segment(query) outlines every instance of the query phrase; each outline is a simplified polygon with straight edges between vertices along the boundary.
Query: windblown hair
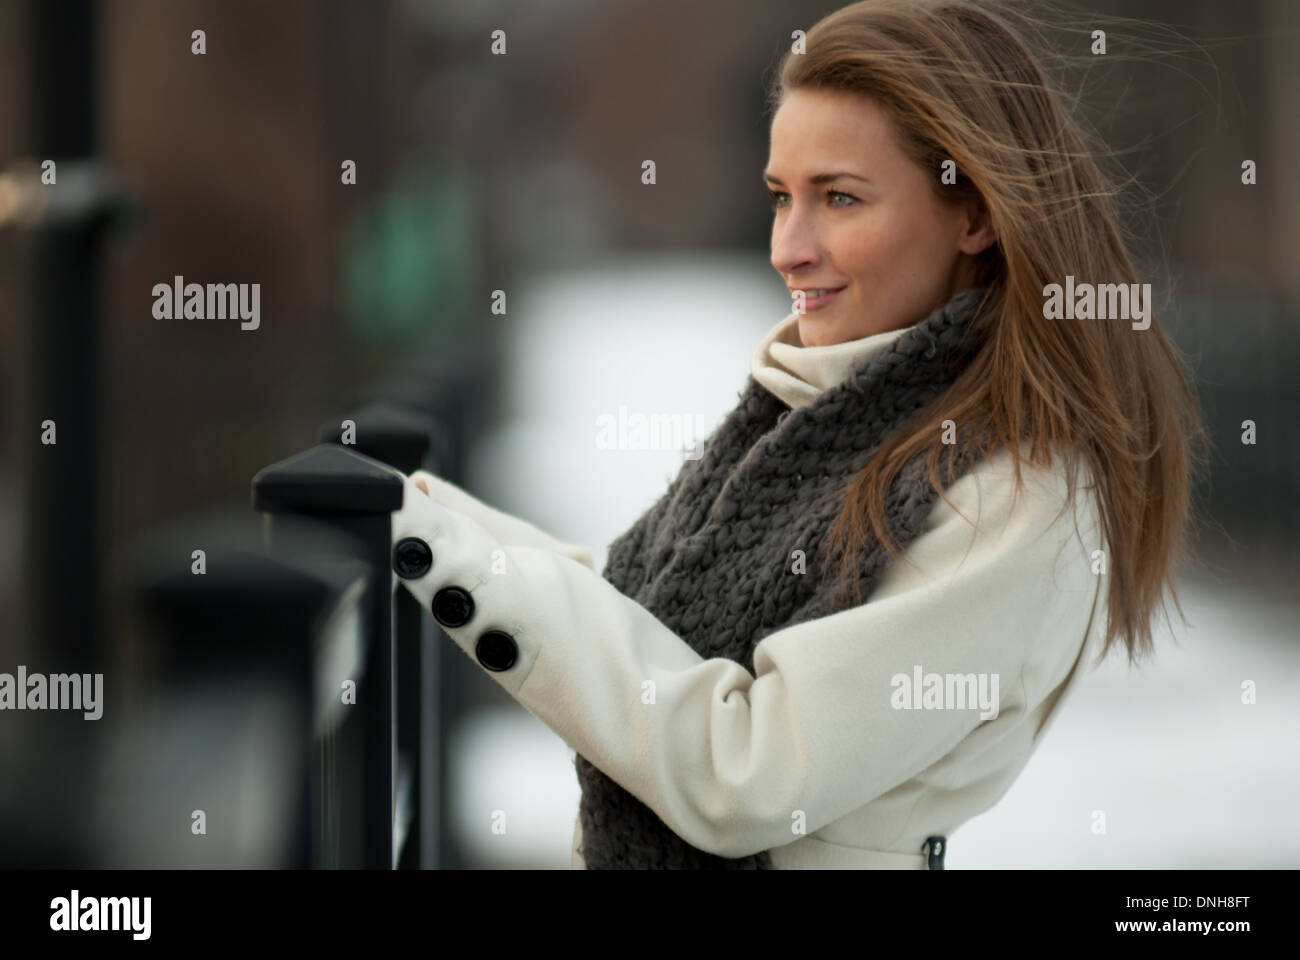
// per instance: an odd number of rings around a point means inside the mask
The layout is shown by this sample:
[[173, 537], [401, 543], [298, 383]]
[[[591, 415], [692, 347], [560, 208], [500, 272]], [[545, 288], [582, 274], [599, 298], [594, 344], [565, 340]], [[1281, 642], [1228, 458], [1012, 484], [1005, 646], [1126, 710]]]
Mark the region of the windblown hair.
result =
[[[1153, 650], [1151, 622], [1167, 588], [1178, 606], [1174, 583], [1190, 529], [1192, 480], [1206, 437], [1198, 402], [1182, 370], [1182, 358], [1155, 321], [1136, 331], [1128, 320], [1045, 320], [1044, 287], [1073, 275], [1078, 283], [1127, 284], [1139, 282], [1115, 206], [1116, 189], [1102, 175], [1080, 126], [1070, 119], [1026, 45], [1001, 10], [960, 0], [863, 0], [828, 15], [807, 32], [806, 51], [784, 55], [767, 104], [772, 111], [794, 90], [841, 91], [868, 95], [887, 111], [903, 151], [932, 177], [935, 193], [945, 204], [984, 203], [998, 240], [977, 258], [978, 285], [989, 289], [976, 321], [985, 340], [971, 364], [939, 399], [886, 441], [850, 486], [829, 542], [846, 581], [853, 579], [853, 559], [871, 535], [896, 558], [901, 553], [888, 528], [883, 505], [891, 482], [908, 461], [929, 450], [930, 481], [947, 501], [938, 467], [946, 445], [951, 468], [956, 447], [938, 442], [946, 418], [974, 438], [965, 453], [973, 461], [1006, 448], [1014, 459], [1015, 492], [1023, 490], [1022, 463], [1050, 469], [1057, 454], [1065, 458], [1072, 505], [1082, 461], [1094, 479], [1108, 556], [1109, 620], [1099, 660], [1122, 638], [1131, 663]], [[957, 184], [941, 183], [941, 166], [948, 158], [956, 162]]]

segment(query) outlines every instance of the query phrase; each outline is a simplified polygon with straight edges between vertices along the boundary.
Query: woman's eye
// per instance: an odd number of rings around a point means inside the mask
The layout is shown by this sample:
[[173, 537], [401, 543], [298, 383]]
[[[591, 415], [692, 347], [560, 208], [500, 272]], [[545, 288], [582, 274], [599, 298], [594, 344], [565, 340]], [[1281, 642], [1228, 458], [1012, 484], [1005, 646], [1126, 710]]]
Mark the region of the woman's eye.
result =
[[[856, 198], [843, 192], [832, 190], [827, 190], [824, 195], [829, 198], [840, 197], [852, 202], [849, 204], [841, 204], [836, 209], [843, 209], [850, 205], [857, 202]], [[788, 198], [788, 194], [782, 192], [772, 191], [768, 191], [771, 199], [771, 207], [774, 211], [783, 208], [783, 204], [780, 202], [782, 198]]]

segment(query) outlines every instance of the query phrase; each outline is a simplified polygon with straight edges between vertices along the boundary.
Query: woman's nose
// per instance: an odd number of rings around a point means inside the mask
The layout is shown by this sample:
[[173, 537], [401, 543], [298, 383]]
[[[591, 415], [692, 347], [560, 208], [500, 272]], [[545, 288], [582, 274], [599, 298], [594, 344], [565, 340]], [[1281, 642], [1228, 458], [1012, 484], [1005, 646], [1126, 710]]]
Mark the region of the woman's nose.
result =
[[785, 222], [774, 228], [771, 251], [771, 263], [775, 269], [790, 281], [790, 275], [806, 265], [815, 265], [820, 258], [819, 247], [815, 231], [810, 224], [795, 222], [792, 215]]
[[771, 259], [772, 266], [781, 274], [788, 284], [794, 281], [793, 275], [800, 270], [815, 266], [821, 259], [816, 244], [781, 241], [773, 245]]

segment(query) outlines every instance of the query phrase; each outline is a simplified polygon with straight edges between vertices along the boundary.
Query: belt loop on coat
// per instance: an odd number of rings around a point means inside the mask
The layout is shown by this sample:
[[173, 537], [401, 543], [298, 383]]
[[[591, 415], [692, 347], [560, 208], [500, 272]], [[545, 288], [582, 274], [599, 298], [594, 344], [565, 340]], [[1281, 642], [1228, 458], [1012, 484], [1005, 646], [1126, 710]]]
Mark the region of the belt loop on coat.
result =
[[927, 838], [921, 849], [923, 854], [928, 854], [928, 870], [944, 870], [944, 857], [946, 850], [946, 836], [932, 836]]

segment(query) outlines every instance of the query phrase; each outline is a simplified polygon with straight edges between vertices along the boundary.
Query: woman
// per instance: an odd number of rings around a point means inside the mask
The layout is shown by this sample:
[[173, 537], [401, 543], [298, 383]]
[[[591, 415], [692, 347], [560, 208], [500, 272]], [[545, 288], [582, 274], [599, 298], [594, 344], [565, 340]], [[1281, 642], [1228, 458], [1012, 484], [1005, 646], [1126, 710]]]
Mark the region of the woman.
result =
[[1161, 329], [1120, 319], [1047, 319], [1049, 285], [1137, 283], [1100, 175], [1026, 49], [999, 18], [968, 3], [888, 0], [853, 4], [823, 19], [783, 62], [774, 95], [767, 182], [773, 197], [772, 263], [791, 287], [795, 308], [759, 344], [741, 400], [652, 508], [612, 545], [602, 578], [584, 549], [560, 542], [423, 471], [412, 475], [394, 524], [395, 568], [459, 646], [574, 749], [582, 793], [573, 864], [593, 868], [941, 868], [946, 836], [1006, 793], [1079, 675], [1095, 640], [1103, 656], [1120, 640], [1133, 660], [1150, 649], [1152, 614], [1172, 583], [1188, 517], [1189, 438], [1201, 435], [1196, 405]]

